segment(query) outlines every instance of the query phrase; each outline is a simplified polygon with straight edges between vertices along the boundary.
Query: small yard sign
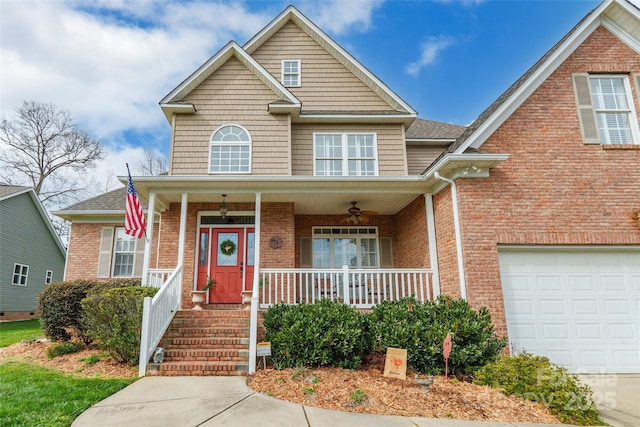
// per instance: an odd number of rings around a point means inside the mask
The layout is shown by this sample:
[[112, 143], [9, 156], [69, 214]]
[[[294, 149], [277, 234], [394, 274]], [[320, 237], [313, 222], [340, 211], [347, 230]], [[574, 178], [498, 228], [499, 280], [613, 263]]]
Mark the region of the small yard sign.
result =
[[271, 346], [270, 342], [259, 342], [261, 343], [257, 343], [257, 355], [258, 357], [265, 356], [271, 356]]
[[404, 380], [406, 379], [407, 361], [407, 349], [387, 348], [385, 364], [384, 376]]

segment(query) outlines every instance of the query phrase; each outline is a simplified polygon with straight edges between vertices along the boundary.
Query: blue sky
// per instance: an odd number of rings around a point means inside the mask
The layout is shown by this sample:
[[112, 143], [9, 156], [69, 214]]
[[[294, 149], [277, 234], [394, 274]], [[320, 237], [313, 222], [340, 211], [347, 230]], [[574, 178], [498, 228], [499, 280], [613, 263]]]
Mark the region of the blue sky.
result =
[[155, 149], [167, 155], [169, 143], [169, 127], [158, 105], [158, 101], [231, 39], [243, 44], [290, 3], [297, 7], [417, 110], [421, 118], [463, 125], [468, 124], [590, 11], [598, 5], [599, 1], [518, 1], [470, 0], [398, 1], [370, 0], [199, 2], [101, 0], [97, 1], [0, 1], [0, 114], [8, 119], [24, 100], [51, 102], [71, 112], [82, 127], [104, 143], [108, 156], [94, 171], [99, 182], [109, 176], [126, 174], [124, 162], [141, 158], [142, 146]]

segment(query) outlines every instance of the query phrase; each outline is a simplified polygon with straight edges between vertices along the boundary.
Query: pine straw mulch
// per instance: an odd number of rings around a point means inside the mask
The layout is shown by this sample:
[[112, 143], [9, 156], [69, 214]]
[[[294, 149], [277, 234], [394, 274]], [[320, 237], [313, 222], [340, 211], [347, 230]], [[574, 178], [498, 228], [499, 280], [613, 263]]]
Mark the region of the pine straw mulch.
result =
[[[338, 368], [296, 369], [291, 368], [281, 370], [267, 369], [259, 370], [248, 379], [248, 385], [254, 390], [282, 400], [326, 409], [382, 415], [395, 415], [409, 417], [447, 418], [484, 421], [561, 424], [543, 405], [523, 400], [514, 396], [507, 396], [494, 389], [452, 379], [446, 380], [443, 375], [436, 377], [428, 392], [423, 392], [414, 379], [414, 375], [407, 374], [407, 381], [383, 377], [381, 369], [371, 367], [355, 371]], [[358, 389], [363, 390], [365, 397], [359, 404], [350, 396]]]
[[[506, 396], [494, 389], [438, 376], [427, 393], [423, 392], [411, 374], [407, 374], [407, 381], [401, 381], [382, 376], [382, 367], [373, 364], [356, 371], [334, 368], [300, 369], [263, 369], [248, 377], [248, 385], [254, 390], [282, 400], [326, 409], [383, 415], [411, 416], [486, 421], [560, 424], [558, 420], [548, 412], [544, 406], [512, 396]], [[12, 360], [32, 363], [76, 376], [108, 378], [136, 378], [137, 367], [115, 362], [111, 357], [105, 356], [101, 350], [91, 347], [75, 353], [48, 359], [46, 349], [53, 343], [39, 340], [19, 343], [0, 349], [0, 363]], [[350, 397], [359, 388], [364, 394], [362, 401], [357, 403]], [[92, 364], [81, 361], [91, 356], [99, 356], [100, 360]]]
[[[63, 355], [51, 359], [47, 357], [46, 349], [53, 343], [43, 340], [35, 340], [18, 343], [0, 349], [0, 363], [12, 360], [35, 364], [62, 372], [81, 377], [120, 378], [137, 378], [137, 367], [116, 362], [102, 351], [94, 347], [90, 347], [74, 353]], [[92, 356], [96, 356], [100, 359], [94, 363], [88, 363], [81, 360]]]

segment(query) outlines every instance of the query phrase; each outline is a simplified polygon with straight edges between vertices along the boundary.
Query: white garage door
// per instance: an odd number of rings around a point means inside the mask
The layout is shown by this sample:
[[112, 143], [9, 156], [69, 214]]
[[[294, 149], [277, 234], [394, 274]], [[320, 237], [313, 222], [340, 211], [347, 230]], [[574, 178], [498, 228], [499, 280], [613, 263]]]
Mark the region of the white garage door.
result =
[[548, 357], [551, 361], [567, 367], [572, 372], [640, 373], [640, 251], [636, 248], [608, 252], [576, 249], [544, 249], [544, 251], [531, 249], [499, 248], [499, 258], [506, 316], [510, 345], [517, 351], [523, 350]]

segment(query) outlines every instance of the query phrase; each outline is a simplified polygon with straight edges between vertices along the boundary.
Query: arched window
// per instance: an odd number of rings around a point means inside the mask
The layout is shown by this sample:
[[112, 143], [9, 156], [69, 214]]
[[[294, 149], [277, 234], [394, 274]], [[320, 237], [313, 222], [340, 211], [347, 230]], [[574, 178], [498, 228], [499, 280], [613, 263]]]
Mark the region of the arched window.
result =
[[251, 168], [251, 138], [247, 130], [240, 126], [236, 125], [224, 125], [216, 130], [213, 134], [210, 140], [210, 148], [209, 173], [249, 173]]

